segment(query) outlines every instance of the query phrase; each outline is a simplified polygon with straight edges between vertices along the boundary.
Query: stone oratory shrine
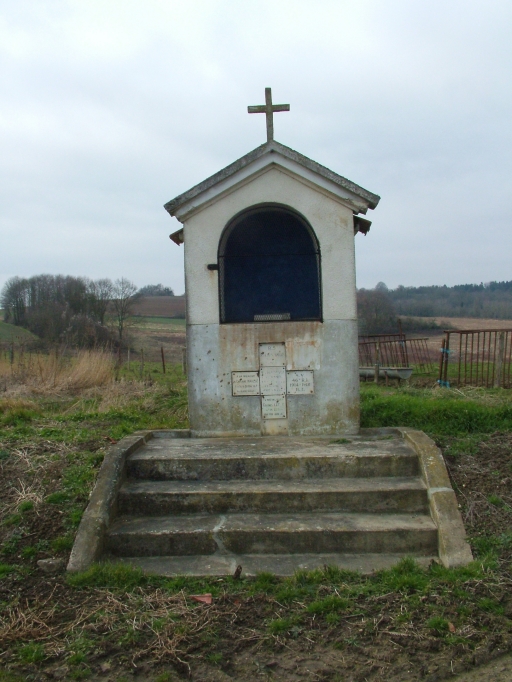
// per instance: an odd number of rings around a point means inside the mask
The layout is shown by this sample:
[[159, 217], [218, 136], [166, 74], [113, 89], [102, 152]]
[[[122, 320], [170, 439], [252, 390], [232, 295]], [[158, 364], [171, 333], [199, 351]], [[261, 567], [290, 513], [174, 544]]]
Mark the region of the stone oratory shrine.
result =
[[269, 87], [265, 90], [265, 105], [248, 107], [249, 113], [266, 113], [267, 142], [164, 205], [184, 226], [170, 237], [184, 247], [187, 308], [187, 357], [190, 429], [142, 431], [124, 439], [108, 451], [72, 549], [68, 571], [84, 570], [94, 561], [121, 561], [161, 575], [252, 575], [265, 570], [281, 575], [328, 565], [367, 572], [391, 566], [404, 556], [414, 556], [421, 564], [436, 560], [449, 567], [468, 563], [472, 558], [455, 497], [441, 452], [423, 432], [402, 427], [360, 430], [354, 236], [369, 231], [371, 222], [360, 216], [377, 207], [380, 197], [273, 139], [273, 114], [290, 110], [287, 104], [274, 105]]
[[271, 88], [266, 89], [266, 105], [248, 108], [250, 113], [266, 113], [267, 142], [165, 205], [166, 210], [183, 224], [183, 229], [170, 236], [176, 243], [184, 243], [187, 308], [187, 341], [190, 425], [193, 436], [318, 435], [356, 433], [359, 427], [359, 389], [354, 235], [359, 231], [367, 232], [371, 223], [357, 216], [377, 207], [379, 197], [273, 139], [273, 111], [289, 111], [289, 105], [272, 105]]

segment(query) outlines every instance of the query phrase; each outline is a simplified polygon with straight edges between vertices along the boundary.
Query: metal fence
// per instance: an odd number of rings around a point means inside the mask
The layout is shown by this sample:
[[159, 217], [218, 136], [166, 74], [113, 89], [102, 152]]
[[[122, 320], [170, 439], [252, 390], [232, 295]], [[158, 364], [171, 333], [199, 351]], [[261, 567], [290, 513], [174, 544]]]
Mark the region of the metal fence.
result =
[[408, 338], [403, 334], [388, 334], [386, 335], [368, 335], [359, 337], [359, 363], [361, 367], [372, 367], [378, 364], [385, 367], [403, 368], [413, 366], [416, 374], [425, 374], [433, 372], [435, 368], [427, 344], [428, 338]]
[[512, 388], [512, 330], [496, 329], [494, 330], [455, 330], [445, 331], [445, 337], [442, 342], [439, 370], [439, 384], [449, 386], [450, 382], [462, 385]]

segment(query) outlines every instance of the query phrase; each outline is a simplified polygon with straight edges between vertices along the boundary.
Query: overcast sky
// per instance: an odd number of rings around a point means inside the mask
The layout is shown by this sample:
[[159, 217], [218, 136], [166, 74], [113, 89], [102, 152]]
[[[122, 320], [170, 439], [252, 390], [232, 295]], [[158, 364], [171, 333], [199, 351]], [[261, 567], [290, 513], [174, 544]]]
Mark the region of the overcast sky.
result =
[[358, 286], [449, 284], [512, 279], [511, 191], [512, 187], [512, 3], [508, 0], [97, 0], [59, 1], [1, 0], [0, 11], [0, 287], [9, 277], [48, 273], [132, 279], [138, 286], [159, 282], [183, 293], [183, 251], [167, 238], [180, 225], [165, 212], [163, 204], [265, 141], [265, 117], [247, 114], [247, 105], [263, 104], [265, 86], [272, 86], [274, 103], [291, 103], [291, 112], [275, 114], [275, 138], [382, 197], [378, 208], [366, 215], [374, 222], [368, 237], [356, 236]]

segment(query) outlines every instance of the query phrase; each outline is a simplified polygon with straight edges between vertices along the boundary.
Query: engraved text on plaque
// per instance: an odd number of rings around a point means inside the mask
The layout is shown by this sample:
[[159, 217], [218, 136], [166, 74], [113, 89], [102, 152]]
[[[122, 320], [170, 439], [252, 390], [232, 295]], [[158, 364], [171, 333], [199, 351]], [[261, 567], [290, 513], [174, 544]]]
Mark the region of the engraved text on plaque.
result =
[[263, 343], [259, 345], [260, 361], [260, 367], [266, 367], [270, 366], [279, 367], [284, 367], [286, 364], [286, 360], [285, 343]]
[[233, 396], [252, 396], [260, 394], [260, 390], [259, 373], [256, 371], [248, 371], [246, 372], [232, 372], [232, 392]]
[[286, 393], [286, 371], [284, 367], [265, 367], [267, 366], [261, 368], [260, 373], [260, 390], [263, 395], [277, 395]]
[[313, 371], [309, 370], [293, 370], [287, 372], [287, 393], [293, 395], [309, 395], [314, 394], [314, 388]]
[[269, 396], [263, 395], [261, 399], [262, 401], [262, 415], [263, 419], [273, 419], [286, 418], [287, 414], [286, 409], [286, 400], [285, 395], [275, 395]]

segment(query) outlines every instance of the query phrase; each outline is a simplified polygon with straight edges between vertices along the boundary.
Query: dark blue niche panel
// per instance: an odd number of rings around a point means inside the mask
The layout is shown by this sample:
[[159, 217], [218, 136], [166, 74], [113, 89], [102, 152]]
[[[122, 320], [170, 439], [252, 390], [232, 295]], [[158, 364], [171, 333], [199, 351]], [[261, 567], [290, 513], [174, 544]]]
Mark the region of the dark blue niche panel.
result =
[[303, 219], [286, 209], [274, 208], [264, 208], [246, 213], [236, 219], [227, 229], [222, 238], [219, 251], [221, 322], [227, 323], [238, 322], [244, 323], [289, 320], [321, 320], [320, 250], [312, 229]]

